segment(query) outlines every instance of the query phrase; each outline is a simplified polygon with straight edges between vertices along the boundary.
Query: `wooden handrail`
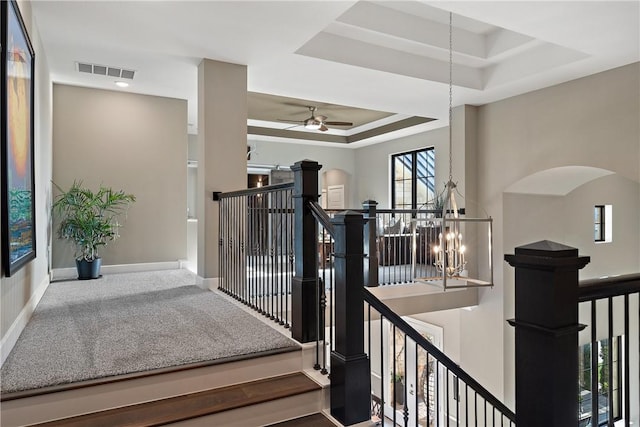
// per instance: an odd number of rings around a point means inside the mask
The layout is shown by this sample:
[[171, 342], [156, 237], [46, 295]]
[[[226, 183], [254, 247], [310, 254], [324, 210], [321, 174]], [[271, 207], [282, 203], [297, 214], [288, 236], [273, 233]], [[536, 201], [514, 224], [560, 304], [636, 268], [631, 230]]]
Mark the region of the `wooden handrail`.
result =
[[579, 302], [583, 302], [624, 295], [633, 293], [640, 292], [640, 273], [630, 274], [583, 280], [579, 281]]
[[335, 238], [335, 233], [333, 225], [331, 222], [330, 218], [322, 207], [315, 201], [309, 201], [309, 207], [314, 217], [328, 232], [331, 237]]
[[219, 196], [220, 198], [224, 198], [249, 195], [266, 193], [284, 189], [291, 189], [295, 186], [293, 182], [289, 182], [285, 183], [277, 184], [266, 186], [246, 189], [220, 193]]

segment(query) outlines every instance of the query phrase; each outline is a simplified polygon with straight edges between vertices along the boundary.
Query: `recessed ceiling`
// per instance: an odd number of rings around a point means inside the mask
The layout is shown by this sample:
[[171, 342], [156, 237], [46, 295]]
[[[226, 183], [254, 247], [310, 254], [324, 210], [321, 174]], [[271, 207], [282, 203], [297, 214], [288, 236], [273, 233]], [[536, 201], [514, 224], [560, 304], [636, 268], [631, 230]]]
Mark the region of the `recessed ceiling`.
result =
[[[300, 100], [300, 105], [314, 104], [331, 120], [358, 121], [344, 116], [350, 107], [393, 114], [378, 124], [428, 117], [446, 124], [448, 104], [448, 11], [453, 12], [453, 106], [464, 104], [480, 105], [640, 61], [640, 3], [636, 1], [572, 1], [558, 2], [518, 1], [283, 1], [135, 1], [111, 2], [51, 0], [30, 2], [54, 82], [113, 90], [113, 83], [104, 77], [76, 72], [75, 62], [80, 59], [92, 64], [114, 64], [137, 73], [126, 91], [188, 100], [189, 131], [197, 131], [197, 67], [203, 58], [248, 65], [248, 91]], [[251, 127], [279, 131], [283, 125], [279, 118], [253, 119], [256, 110], [250, 110]], [[362, 132], [362, 125], [349, 129], [336, 129], [336, 136]], [[299, 132], [312, 138], [334, 132]], [[381, 135], [363, 140], [383, 141]], [[295, 117], [306, 116], [303, 108]], [[421, 128], [417, 126], [407, 125], [406, 130]]]
[[[259, 93], [248, 92], [248, 134], [255, 137], [259, 136], [271, 139], [293, 139], [303, 142], [313, 141], [349, 144], [366, 140], [427, 123], [434, 119], [419, 117], [407, 117], [393, 113], [314, 101]], [[315, 109], [314, 116], [325, 116], [327, 131], [311, 130], [305, 128], [304, 121], [312, 117], [312, 109]], [[350, 125], [331, 125], [332, 121], [353, 123]]]

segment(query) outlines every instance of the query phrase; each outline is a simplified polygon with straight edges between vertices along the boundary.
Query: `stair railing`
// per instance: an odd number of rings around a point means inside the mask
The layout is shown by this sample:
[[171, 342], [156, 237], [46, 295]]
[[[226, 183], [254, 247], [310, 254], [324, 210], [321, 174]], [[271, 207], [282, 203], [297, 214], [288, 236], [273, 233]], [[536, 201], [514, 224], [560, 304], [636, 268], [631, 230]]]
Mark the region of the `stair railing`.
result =
[[290, 297], [292, 284], [294, 239], [293, 182], [224, 193], [219, 193], [219, 289], [283, 326], [290, 327]]
[[578, 271], [590, 261], [589, 257], [578, 255], [578, 250], [555, 242], [542, 241], [516, 248], [514, 255], [505, 255], [505, 260], [515, 267], [515, 318], [508, 322], [515, 327], [515, 354], [516, 406], [518, 427], [541, 426], [557, 427], [572, 426], [591, 426], [636, 425], [640, 417], [640, 326], [640, 273], [609, 278], [578, 281]]
[[372, 417], [376, 420], [392, 419], [393, 425], [412, 426], [515, 426], [515, 414], [498, 399], [433, 344], [428, 337], [424, 336], [371, 293], [368, 289], [364, 289], [367, 353], [371, 361], [372, 388], [371, 393]]
[[[371, 215], [366, 220], [362, 213], [353, 211], [333, 212], [332, 218], [318, 205], [317, 174], [320, 167], [316, 162], [302, 161], [291, 167], [295, 174], [296, 256], [293, 295], [293, 310], [301, 302], [301, 307], [307, 307], [306, 313], [315, 312], [315, 322], [300, 328], [316, 341], [316, 367], [325, 370], [330, 369], [330, 398], [331, 414], [345, 426], [380, 418], [381, 423], [385, 416], [383, 410], [388, 405], [396, 405], [397, 399], [385, 392], [383, 382], [399, 372], [394, 359], [393, 368], [387, 373], [389, 362], [385, 357], [388, 339], [384, 329], [389, 328], [402, 334], [404, 343], [412, 342], [415, 354], [422, 354], [435, 368], [435, 384], [421, 392], [411, 394], [405, 389], [403, 397], [404, 405], [400, 421], [395, 411], [387, 417], [402, 425], [432, 425], [421, 420], [419, 398], [437, 403], [431, 420], [435, 426], [466, 425], [511, 426], [516, 418], [511, 411], [395, 313], [371, 294], [365, 287], [365, 248], [369, 247], [364, 236], [365, 223], [371, 225]], [[328, 286], [322, 276], [329, 265], [333, 275]], [[403, 373], [409, 372], [408, 358], [405, 345]], [[304, 317], [302, 313], [292, 316], [294, 321], [292, 329], [296, 328], [296, 319]], [[381, 413], [372, 414], [372, 406], [381, 406]], [[419, 363], [416, 358], [411, 372], [418, 372]], [[326, 363], [326, 350], [330, 350], [329, 367]], [[317, 308], [310, 310], [306, 303], [315, 303]], [[375, 334], [377, 330], [381, 331], [376, 342]]]
[[[640, 417], [640, 329], [640, 273], [593, 279], [579, 281], [578, 294], [580, 321], [586, 324], [588, 328], [579, 334], [582, 353], [579, 353], [583, 374], [579, 378], [579, 422], [585, 424], [589, 422], [593, 425], [611, 425], [615, 422], [621, 421], [625, 427], [637, 424]], [[590, 421], [598, 419], [598, 424]], [[601, 367], [607, 368], [602, 372]], [[605, 327], [598, 328], [599, 324]]]

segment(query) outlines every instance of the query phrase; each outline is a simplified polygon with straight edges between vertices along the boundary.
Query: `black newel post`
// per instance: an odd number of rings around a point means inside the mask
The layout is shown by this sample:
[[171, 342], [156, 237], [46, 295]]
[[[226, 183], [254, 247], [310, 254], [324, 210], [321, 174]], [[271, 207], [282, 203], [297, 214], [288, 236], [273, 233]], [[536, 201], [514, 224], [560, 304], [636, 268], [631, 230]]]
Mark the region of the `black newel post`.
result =
[[365, 421], [370, 419], [370, 371], [369, 360], [364, 351], [364, 293], [363, 266], [364, 256], [362, 240], [364, 224], [364, 219], [361, 214], [347, 211], [338, 214], [331, 220], [335, 233], [335, 349], [331, 354], [331, 384], [330, 388], [331, 406], [331, 414], [344, 425], [350, 425]]
[[577, 249], [549, 241], [542, 241], [515, 248], [515, 255], [505, 255], [505, 260], [515, 268], [515, 319], [507, 320], [515, 329], [516, 426], [521, 427], [557, 427], [576, 426], [578, 421], [578, 332], [586, 326], [578, 324], [578, 271], [588, 263], [590, 258], [585, 256], [579, 257]]
[[295, 215], [294, 224], [294, 243], [295, 265], [292, 283], [291, 310], [291, 324], [292, 338], [302, 343], [315, 341], [318, 329], [317, 320], [317, 313], [319, 301], [317, 287], [317, 262], [318, 258], [317, 237], [317, 223], [310, 210], [307, 202], [311, 201], [318, 202], [318, 172], [321, 167], [317, 162], [306, 160], [295, 163], [291, 168], [294, 172], [294, 190], [293, 194]]
[[363, 202], [364, 218], [366, 220], [364, 234], [364, 251], [367, 256], [364, 265], [364, 284], [368, 287], [374, 287], [379, 285], [378, 280], [378, 260], [376, 234], [377, 234], [377, 220], [376, 207], [378, 203], [373, 200], [367, 200]]

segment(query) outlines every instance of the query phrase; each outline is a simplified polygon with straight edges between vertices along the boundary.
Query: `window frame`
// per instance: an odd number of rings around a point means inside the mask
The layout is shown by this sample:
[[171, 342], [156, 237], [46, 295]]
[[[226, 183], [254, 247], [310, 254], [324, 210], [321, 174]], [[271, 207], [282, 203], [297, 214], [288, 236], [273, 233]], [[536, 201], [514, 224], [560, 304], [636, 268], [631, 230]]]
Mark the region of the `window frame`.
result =
[[[432, 179], [434, 186], [434, 196], [435, 194], [435, 147], [425, 147], [418, 149], [392, 154], [390, 159], [391, 163], [391, 209], [400, 209], [396, 207], [396, 172], [396, 158], [411, 154], [412, 166], [417, 164], [418, 153], [432, 151], [434, 160], [434, 168], [433, 175], [426, 175], [426, 180]], [[412, 167], [411, 172], [411, 206], [409, 209], [418, 209], [417, 196], [418, 169], [416, 167]], [[407, 209], [405, 206], [402, 209]], [[426, 203], [430, 202], [428, 199]]]
[[[606, 224], [605, 220], [606, 212], [605, 205], [594, 205], [594, 242], [606, 242], [606, 237], [605, 230]], [[599, 220], [596, 220], [596, 212], [598, 212]], [[598, 234], [596, 237], [596, 227], [598, 227]]]

